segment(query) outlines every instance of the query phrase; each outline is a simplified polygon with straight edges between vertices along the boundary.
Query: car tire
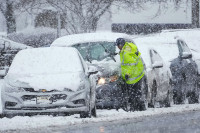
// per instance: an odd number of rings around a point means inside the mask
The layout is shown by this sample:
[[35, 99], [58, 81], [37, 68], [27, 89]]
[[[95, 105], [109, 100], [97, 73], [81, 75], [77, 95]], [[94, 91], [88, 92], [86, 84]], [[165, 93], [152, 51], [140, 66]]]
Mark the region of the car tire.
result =
[[152, 95], [150, 107], [157, 108], [155, 107], [160, 107], [160, 104], [157, 100], [156, 102], [157, 89], [157, 85], [155, 81], [154, 80], [152, 87]]
[[188, 100], [189, 99], [185, 96], [187, 95], [182, 93], [184, 92], [174, 92], [173, 97], [174, 104], [187, 104]]
[[188, 99], [189, 104], [190, 104], [198, 103], [199, 96], [197, 96], [199, 95], [194, 92], [191, 92]]
[[[94, 100], [94, 106], [91, 110], [90, 104], [91, 105], [92, 96], [92, 92], [90, 92], [90, 98], [89, 107], [89, 111], [85, 112], [81, 112], [80, 114], [80, 118], [91, 118], [93, 115], [93, 117], [97, 117], [96, 108], [96, 100]], [[97, 94], [93, 93], [94, 98], [96, 99], [96, 96], [95, 95]]]
[[172, 93], [171, 93], [168, 91], [167, 97], [165, 101], [164, 102], [164, 106], [167, 107], [171, 107], [174, 103]]
[[80, 114], [80, 118], [91, 118], [93, 115], [93, 117], [97, 117], [96, 108], [96, 104], [93, 109], [86, 112], [81, 112]]
[[0, 114], [0, 119], [4, 117], [6, 116], [4, 114]]

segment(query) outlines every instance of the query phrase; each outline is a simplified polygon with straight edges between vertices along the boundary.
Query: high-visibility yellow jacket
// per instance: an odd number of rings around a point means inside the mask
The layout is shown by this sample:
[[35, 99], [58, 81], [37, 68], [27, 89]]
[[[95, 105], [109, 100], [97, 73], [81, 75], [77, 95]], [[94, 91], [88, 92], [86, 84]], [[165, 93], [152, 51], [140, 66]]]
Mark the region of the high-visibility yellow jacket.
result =
[[[136, 45], [135, 44], [126, 42], [124, 46], [120, 52], [121, 69], [122, 77], [126, 82], [128, 84], [134, 84], [136, 83], [144, 76], [145, 72], [142, 60], [140, 56], [141, 56], [141, 54], [138, 50]], [[125, 80], [125, 75], [127, 75], [129, 76], [128, 80]], [[138, 51], [138, 55], [136, 54]]]

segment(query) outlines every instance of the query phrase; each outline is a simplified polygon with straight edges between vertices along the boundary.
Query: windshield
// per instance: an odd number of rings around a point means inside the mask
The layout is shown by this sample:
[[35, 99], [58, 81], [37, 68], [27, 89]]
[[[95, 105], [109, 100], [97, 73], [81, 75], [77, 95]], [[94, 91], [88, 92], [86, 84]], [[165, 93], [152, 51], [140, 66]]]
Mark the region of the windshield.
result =
[[110, 57], [110, 53], [111, 54], [115, 53], [116, 48], [114, 44], [114, 42], [91, 42], [87, 43], [82, 43], [74, 45], [73, 47], [77, 48], [81, 55], [82, 55], [83, 59], [88, 61], [88, 60], [92, 61], [90, 60], [95, 60], [100, 61], [108, 57]]
[[29, 49], [22, 51], [19, 54], [18, 53], [14, 59], [13, 63], [12, 63], [10, 68], [9, 73], [14, 74], [26, 75], [33, 74], [55, 74], [69, 72], [76, 72], [83, 71], [83, 70], [79, 56], [76, 50], [77, 49], [71, 48], [45, 48], [41, 48], [39, 49]]

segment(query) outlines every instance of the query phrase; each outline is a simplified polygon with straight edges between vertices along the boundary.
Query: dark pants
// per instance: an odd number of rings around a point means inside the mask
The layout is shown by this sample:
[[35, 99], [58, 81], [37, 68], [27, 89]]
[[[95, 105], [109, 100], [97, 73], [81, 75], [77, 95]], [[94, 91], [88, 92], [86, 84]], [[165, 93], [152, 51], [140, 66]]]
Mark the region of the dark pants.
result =
[[146, 77], [144, 76], [141, 80], [134, 84], [128, 84], [124, 83], [124, 85], [120, 88], [122, 88], [123, 100], [124, 98], [123, 102], [128, 102], [130, 105], [130, 109], [131, 111], [138, 110], [143, 110], [144, 102], [145, 98], [144, 100], [144, 93], [147, 88], [146, 83]]

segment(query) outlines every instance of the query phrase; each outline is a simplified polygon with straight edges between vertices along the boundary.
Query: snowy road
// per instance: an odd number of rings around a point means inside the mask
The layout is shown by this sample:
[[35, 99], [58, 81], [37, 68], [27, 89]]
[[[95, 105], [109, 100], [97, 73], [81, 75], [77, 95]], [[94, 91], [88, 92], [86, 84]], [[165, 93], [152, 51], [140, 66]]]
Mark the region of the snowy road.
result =
[[[49, 116], [34, 116], [30, 117], [26, 116], [25, 117], [21, 116], [17, 116], [12, 118], [11, 119], [7, 118], [0, 119], [0, 132], [28, 132], [26, 131], [33, 132], [39, 132], [37, 131], [44, 132], [68, 132], [66, 131], [70, 128], [79, 127], [79, 126], [96, 124], [97, 125], [100, 123], [107, 123], [105, 122], [111, 123], [119, 121], [130, 120], [136, 121], [142, 119], [149, 118], [153, 116], [157, 117], [159, 115], [163, 115], [172, 114], [173, 117], [174, 115], [173, 114], [185, 113], [191, 111], [200, 110], [200, 104], [195, 104], [191, 105], [174, 105], [173, 107], [167, 108], [157, 108], [153, 109], [151, 108], [146, 111], [136, 112], [124, 112], [123, 110], [119, 110], [119, 112], [115, 110], [98, 110], [98, 117], [96, 118], [89, 118], [83, 119], [79, 118], [79, 115], [65, 116], [55, 116], [57, 117]], [[171, 119], [177, 119], [172, 117], [171, 117]]]
[[23, 133], [30, 132], [36, 133], [37, 132], [45, 132], [76, 133], [131, 133], [135, 132], [140, 133], [151, 133], [149, 132], [156, 133], [167, 133], [171, 132], [176, 133], [196, 133], [200, 132], [200, 124], [199, 126], [200, 120], [200, 112], [198, 111], [193, 111], [189, 112], [177, 113], [169, 114], [165, 114], [153, 116], [146, 117], [142, 117], [135, 119], [129, 119], [118, 121], [107, 122], [91, 123], [79, 125], [74, 125], [70, 127], [64, 126], [57, 126], [53, 127], [45, 128], [30, 130], [18, 130], [18, 131]]

